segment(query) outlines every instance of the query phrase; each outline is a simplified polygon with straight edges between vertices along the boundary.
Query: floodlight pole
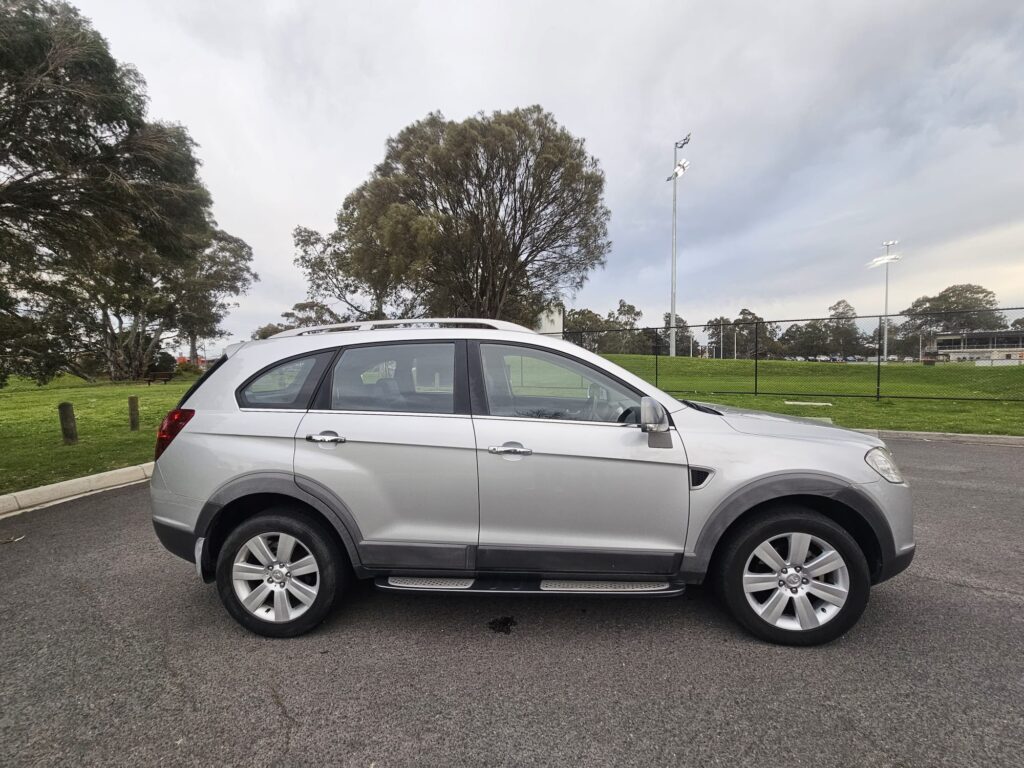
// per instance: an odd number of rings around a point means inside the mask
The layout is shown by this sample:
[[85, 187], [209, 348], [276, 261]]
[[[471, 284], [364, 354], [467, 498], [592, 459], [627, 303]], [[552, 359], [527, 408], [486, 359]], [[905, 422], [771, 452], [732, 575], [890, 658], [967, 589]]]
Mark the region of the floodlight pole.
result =
[[877, 356], [880, 364], [882, 359], [888, 359], [888, 338], [889, 316], [888, 307], [889, 285], [889, 263], [899, 261], [901, 256], [891, 254], [891, 248], [897, 245], [898, 241], [893, 240], [882, 243], [886, 250], [885, 255], [876, 258], [867, 264], [868, 268], [885, 265], [885, 285], [883, 314], [880, 318], [879, 341], [882, 345]]
[[674, 142], [672, 214], [672, 249], [671, 272], [671, 289], [669, 331], [669, 356], [676, 357], [676, 327], [677, 269], [677, 183], [681, 174], [677, 172], [679, 163], [678, 154], [679, 149], [683, 148], [690, 141], [690, 134], [682, 140]]
[[[886, 362], [888, 362], [888, 330], [889, 326], [888, 315], [889, 275], [889, 266], [890, 262], [886, 260], [885, 267], [885, 281], [884, 304], [883, 346], [883, 355]], [[893, 241], [888, 241], [884, 243], [886, 250], [886, 257], [888, 258], [890, 254], [890, 247], [896, 243]]]
[[[677, 286], [677, 192], [678, 175], [673, 180], [672, 211], [672, 249], [671, 272], [671, 289], [669, 331], [670, 357], [676, 357], [676, 339], [675, 326]], [[679, 142], [674, 142], [674, 152], [673, 169], [678, 165], [678, 156]]]

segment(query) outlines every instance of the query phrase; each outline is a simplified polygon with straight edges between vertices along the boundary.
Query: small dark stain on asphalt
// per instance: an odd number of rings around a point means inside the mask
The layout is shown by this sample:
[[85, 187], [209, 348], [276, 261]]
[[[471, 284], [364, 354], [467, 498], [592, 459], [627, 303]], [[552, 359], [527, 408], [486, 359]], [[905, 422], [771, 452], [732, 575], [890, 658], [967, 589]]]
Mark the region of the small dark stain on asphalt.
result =
[[488, 625], [492, 631], [508, 635], [511, 634], [512, 628], [517, 625], [516, 618], [509, 616], [494, 619], [489, 622]]

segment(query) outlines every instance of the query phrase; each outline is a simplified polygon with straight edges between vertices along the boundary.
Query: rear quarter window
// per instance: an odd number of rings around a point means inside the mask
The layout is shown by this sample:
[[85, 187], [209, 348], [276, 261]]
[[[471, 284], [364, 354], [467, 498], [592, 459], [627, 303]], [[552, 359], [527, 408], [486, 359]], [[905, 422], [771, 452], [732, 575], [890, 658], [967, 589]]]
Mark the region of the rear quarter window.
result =
[[237, 400], [240, 407], [262, 409], [308, 409], [312, 398], [319, 382], [335, 354], [331, 351], [287, 359], [264, 369], [251, 378], [237, 390]]

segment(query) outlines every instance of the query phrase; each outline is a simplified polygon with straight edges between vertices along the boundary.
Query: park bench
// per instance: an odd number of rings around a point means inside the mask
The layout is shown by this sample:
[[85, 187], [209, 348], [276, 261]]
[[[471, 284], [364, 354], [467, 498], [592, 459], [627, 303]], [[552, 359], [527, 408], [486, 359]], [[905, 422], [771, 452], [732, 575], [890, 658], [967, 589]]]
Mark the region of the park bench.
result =
[[165, 384], [171, 380], [174, 374], [173, 370], [165, 372], [153, 372], [145, 374], [144, 381], [149, 385], [156, 381], [162, 382]]

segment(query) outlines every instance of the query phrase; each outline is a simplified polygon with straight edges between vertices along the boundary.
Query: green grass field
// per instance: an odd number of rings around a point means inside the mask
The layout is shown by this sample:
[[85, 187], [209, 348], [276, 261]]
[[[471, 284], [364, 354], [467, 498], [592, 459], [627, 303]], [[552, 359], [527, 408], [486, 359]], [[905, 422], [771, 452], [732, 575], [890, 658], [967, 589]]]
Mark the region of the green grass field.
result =
[[[156, 430], [160, 422], [194, 380], [178, 378], [166, 384], [89, 384], [73, 377], [61, 377], [47, 386], [39, 387], [31, 382], [14, 378], [0, 392], [0, 493], [5, 493], [153, 460]], [[56, 405], [64, 400], [73, 403], [77, 420], [79, 440], [78, 445], [66, 446], [62, 441]], [[127, 398], [132, 395], [139, 396], [140, 431], [129, 431]]]
[[[800, 393], [789, 396], [753, 395], [753, 362], [661, 357], [657, 364], [657, 385], [681, 397], [802, 416], [828, 417], [841, 426], [903, 430], [1024, 435], [1024, 402], [970, 401], [970, 397], [1024, 397], [1024, 367], [987, 368], [953, 365], [931, 367], [909, 364], [883, 366], [882, 393], [963, 399], [940, 400], [815, 396], [820, 393], [874, 394], [876, 369], [871, 365], [759, 362], [758, 391]], [[15, 377], [0, 393], [0, 494], [151, 460], [157, 427], [194, 379], [178, 378], [166, 385], [87, 383], [71, 377], [62, 377], [43, 388]], [[541, 389], [587, 395], [578, 378], [566, 380], [539, 370], [524, 371], [521, 367], [510, 371], [514, 382], [528, 373], [535, 395]], [[64, 400], [74, 404], [80, 441], [75, 447], [62, 445], [56, 405]], [[655, 358], [641, 355], [613, 355], [610, 359], [649, 381], [655, 381]], [[139, 395], [141, 428], [137, 433], [128, 429], [127, 397]], [[823, 407], [785, 405], [785, 400], [829, 402]], [[752, 394], [723, 394], [731, 390]]]
[[[753, 361], [676, 358], [659, 357], [655, 376], [655, 357], [642, 355], [612, 355], [608, 358], [637, 375], [680, 397], [801, 416], [828, 417], [840, 426], [899, 430], [1024, 435], [1024, 402], [970, 400], [981, 397], [1024, 398], [1024, 366], [984, 368], [961, 364], [933, 366], [895, 363], [882, 366], [882, 399], [836, 395], [875, 395], [877, 369], [873, 365], [774, 361], [758, 362], [758, 396], [754, 396]], [[886, 399], [885, 394], [920, 397], [946, 397], [950, 400]], [[785, 401], [829, 402], [831, 406], [786, 406]], [[794, 393], [790, 395], [772, 395], [780, 392]]]
[[[931, 366], [908, 363], [890, 363], [881, 367], [880, 388], [883, 397], [910, 396], [927, 397], [980, 398], [999, 397], [1024, 399], [1024, 366], [992, 367], [977, 367], [972, 364], [942, 364]], [[732, 392], [754, 394], [754, 362], [750, 360], [723, 360], [661, 357], [656, 360], [652, 355], [608, 355], [609, 359], [666, 391], [684, 393]], [[774, 394], [875, 395], [879, 372], [877, 365], [849, 363], [818, 363], [775, 361], [758, 361], [757, 394]]]

